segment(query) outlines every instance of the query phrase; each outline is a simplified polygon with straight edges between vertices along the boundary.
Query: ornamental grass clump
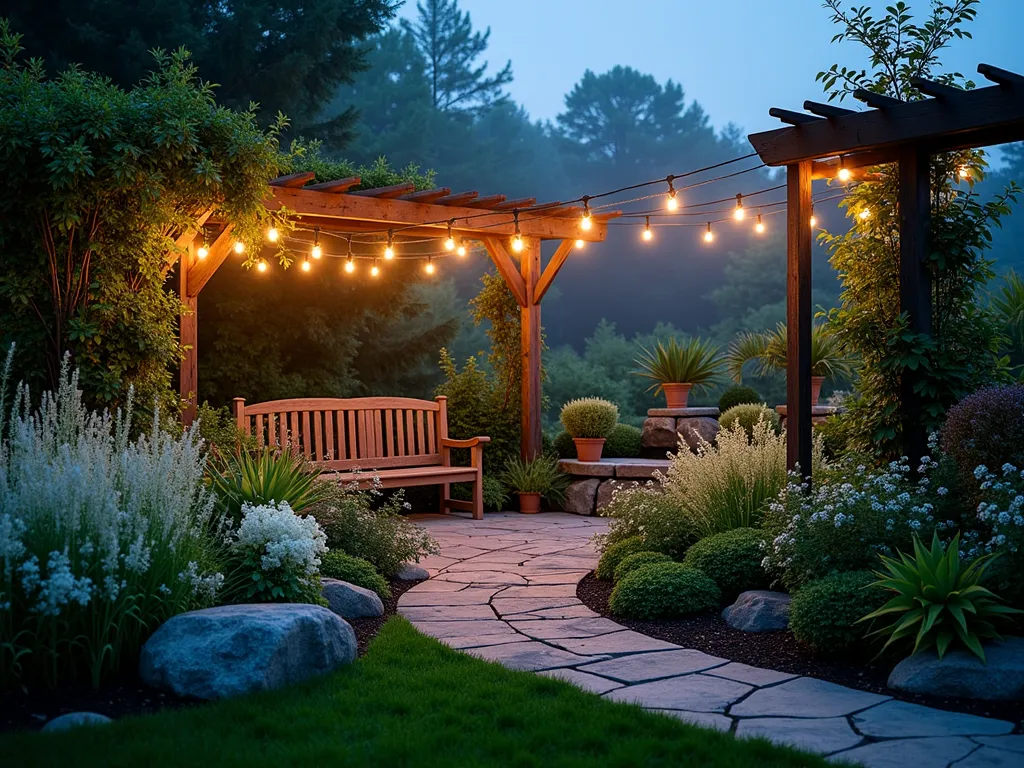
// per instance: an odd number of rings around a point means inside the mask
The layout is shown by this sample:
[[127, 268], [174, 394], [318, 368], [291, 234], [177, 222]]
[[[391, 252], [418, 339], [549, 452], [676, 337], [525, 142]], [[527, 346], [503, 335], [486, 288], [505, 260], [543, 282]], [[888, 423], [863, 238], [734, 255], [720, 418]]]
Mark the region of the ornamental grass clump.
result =
[[0, 687], [89, 681], [95, 687], [112, 675], [136, 667], [140, 646], [161, 623], [180, 612], [212, 605], [222, 584], [218, 561], [223, 548], [214, 497], [203, 481], [205, 462], [196, 427], [171, 435], [161, 430], [159, 413], [154, 413], [150, 431], [132, 441], [131, 404], [115, 414], [89, 412], [83, 403], [76, 372], [71, 374], [65, 357], [56, 393], [45, 393], [34, 410], [26, 387], [19, 387], [9, 412], [3, 396], [7, 375], [0, 379]]
[[571, 478], [560, 470], [557, 457], [553, 456], [539, 456], [534, 459], [525, 461], [519, 457], [514, 457], [507, 462], [500, 478], [503, 483], [515, 493], [536, 493], [556, 502], [564, 501], [564, 495]]
[[560, 420], [566, 431], [574, 438], [599, 439], [607, 438], [614, 428], [618, 420], [619, 415], [618, 408], [615, 404], [600, 398], [591, 397], [572, 400], [563, 406], [560, 413]]
[[[666, 499], [678, 507], [693, 529], [705, 536], [736, 528], [748, 528], [758, 526], [765, 506], [774, 500], [787, 481], [785, 436], [777, 434], [769, 421], [763, 419], [754, 426], [750, 437], [740, 424], [719, 431], [714, 445], [701, 439], [696, 454], [685, 448], [673, 456], [662, 484]], [[820, 456], [820, 449], [815, 443], [815, 454]]]
[[908, 646], [915, 653], [934, 647], [940, 660], [952, 645], [962, 645], [982, 661], [986, 661], [982, 640], [1003, 640], [996, 628], [996, 624], [1012, 622], [1013, 616], [1024, 612], [1003, 604], [1000, 598], [981, 584], [987, 567], [998, 554], [988, 554], [974, 560], [964, 568], [961, 562], [959, 535], [955, 535], [946, 548], [939, 540], [938, 534], [933, 532], [931, 547], [926, 549], [916, 535], [913, 542], [913, 558], [900, 551], [898, 559], [881, 556], [886, 573], [875, 572], [878, 580], [871, 585], [896, 594], [885, 605], [862, 618], [862, 622], [885, 617], [892, 619], [892, 623], [871, 633], [888, 636], [883, 651], [894, 644]]

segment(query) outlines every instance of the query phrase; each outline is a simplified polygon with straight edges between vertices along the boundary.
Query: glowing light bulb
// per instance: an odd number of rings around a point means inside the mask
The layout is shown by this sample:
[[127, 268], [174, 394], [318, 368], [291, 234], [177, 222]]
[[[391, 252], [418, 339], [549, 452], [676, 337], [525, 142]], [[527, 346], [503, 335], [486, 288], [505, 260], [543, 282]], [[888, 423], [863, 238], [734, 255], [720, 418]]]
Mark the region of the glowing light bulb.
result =
[[393, 234], [392, 230], [388, 230], [387, 244], [384, 250], [384, 258], [387, 260], [392, 260], [395, 254], [393, 244]]
[[435, 267], [432, 258], [428, 257], [428, 259], [424, 269], [427, 274], [432, 275], [435, 273]]
[[765, 231], [765, 226], [763, 222], [762, 215], [758, 213], [757, 221], [755, 227], [755, 231], [759, 234], [763, 234]]
[[322, 256], [322, 249], [320, 245], [314, 245], [311, 250], [311, 254], [314, 259], [320, 259]]
[[303, 260], [301, 267], [304, 272], [309, 272], [311, 269], [311, 264], [307, 258]]
[[971, 173], [970, 169], [966, 166], [961, 166], [958, 170], [958, 174], [960, 179], [966, 179], [970, 177]]
[[679, 207], [679, 203], [676, 195], [675, 190], [671, 190], [666, 201], [666, 207], [668, 211], [673, 212], [677, 211]]
[[653, 233], [650, 228], [650, 224], [649, 217], [645, 217], [645, 226], [641, 236], [643, 240], [648, 242], [653, 239]]
[[862, 220], [867, 220], [872, 215], [869, 209], [866, 208], [859, 212], [859, 218]]
[[582, 230], [587, 231], [592, 228], [592, 220], [591, 216], [589, 212], [585, 212], [582, 217], [580, 222], [580, 226]]
[[453, 251], [456, 247], [456, 243], [453, 237], [452, 228], [452, 223], [451, 220], [448, 224], [447, 234], [447, 238], [445, 241], [444, 246], [447, 251]]
[[745, 217], [745, 211], [742, 200], [742, 194], [738, 193], [736, 196], [736, 208], [734, 209], [733, 216], [736, 221], [742, 221]]
[[575, 249], [580, 249], [584, 248], [585, 244], [585, 241], [581, 239], [576, 239], [574, 245]]
[[458, 245], [456, 252], [458, 256], [463, 257], [466, 255], [467, 251], [466, 244], [465, 246], [465, 241], [461, 241]]
[[839, 169], [837, 175], [837, 179], [842, 182], [846, 182], [850, 180], [852, 175], [851, 171], [847, 168], [843, 167]]
[[266, 235], [268, 240], [271, 242], [277, 242], [279, 238], [279, 233], [275, 226], [271, 226], [267, 231]]
[[520, 235], [516, 234], [513, 238], [511, 242], [512, 250], [518, 253], [522, 251], [524, 247], [523, 241]]
[[268, 265], [264, 258], [258, 262], [257, 267], [258, 271], [262, 273], [267, 271]]
[[350, 255], [346, 260], [344, 268], [345, 272], [350, 274], [354, 273], [355, 269], [355, 263], [353, 258]]
[[201, 260], [205, 258], [208, 255], [209, 251], [205, 244], [197, 248], [197, 258]]
[[233, 249], [236, 254], [242, 254], [245, 250], [245, 245], [240, 241], [236, 241], [234, 244]]
[[375, 258], [371, 267], [370, 274], [373, 277], [377, 277], [380, 271]]
[[711, 224], [712, 223], [708, 222], [706, 231], [704, 234], [703, 238], [706, 243], [711, 243], [714, 239], [714, 235], [711, 228]]
[[817, 219], [815, 215], [813, 205], [811, 211], [810, 222], [810, 226], [813, 228], [817, 226]]

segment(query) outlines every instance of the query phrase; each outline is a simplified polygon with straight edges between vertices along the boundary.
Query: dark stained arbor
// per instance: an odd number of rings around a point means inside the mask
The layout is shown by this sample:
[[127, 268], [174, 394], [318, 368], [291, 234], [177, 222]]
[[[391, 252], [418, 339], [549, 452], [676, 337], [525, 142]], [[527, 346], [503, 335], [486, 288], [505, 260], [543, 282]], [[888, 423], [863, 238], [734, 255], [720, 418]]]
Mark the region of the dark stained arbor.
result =
[[[859, 89], [853, 95], [872, 108], [859, 112], [807, 100], [804, 113], [774, 108], [769, 113], [792, 126], [748, 136], [750, 142], [766, 165], [788, 167], [788, 269], [787, 292], [788, 345], [787, 395], [789, 406], [788, 465], [809, 477], [811, 465], [810, 338], [810, 269], [811, 233], [809, 223], [812, 178], [832, 178], [840, 164], [851, 169], [898, 162], [900, 169], [899, 215], [900, 227], [900, 303], [914, 333], [931, 333], [932, 289], [927, 263], [930, 205], [929, 156], [936, 153], [1024, 140], [1024, 76], [981, 63], [977, 71], [995, 85], [970, 91], [919, 78], [912, 83], [926, 98], [910, 103]], [[905, 448], [914, 466], [926, 450], [926, 438], [918, 413], [914, 373], [907, 371], [900, 382]]]
[[[540, 302], [577, 241], [600, 242], [607, 236], [606, 221], [619, 213], [594, 214], [592, 227], [584, 232], [579, 226], [581, 208], [556, 202], [537, 206], [535, 198], [509, 200], [503, 195], [480, 196], [476, 191], [453, 193], [448, 187], [416, 191], [408, 184], [352, 191], [361, 181], [356, 177], [312, 184], [313, 173], [296, 173], [270, 181], [271, 196], [264, 202], [269, 211], [286, 208], [302, 227], [342, 233], [376, 232], [393, 227], [398, 244], [401, 237], [446, 237], [450, 223], [453, 237], [481, 242], [520, 306], [522, 326], [522, 454], [530, 458], [541, 451], [540, 328]], [[179, 390], [186, 407], [182, 418], [187, 424], [195, 419], [197, 382], [198, 294], [232, 251], [233, 241], [230, 225], [209, 222], [206, 234], [208, 253], [204, 259], [198, 259], [198, 234], [190, 231], [178, 244], [188, 249], [179, 266], [179, 293], [186, 311], [181, 317], [180, 336], [186, 354], [180, 369]], [[541, 242], [559, 240], [558, 249], [544, 268], [541, 259]], [[518, 210], [518, 226], [525, 247], [514, 257], [508, 241], [516, 231], [515, 214]]]

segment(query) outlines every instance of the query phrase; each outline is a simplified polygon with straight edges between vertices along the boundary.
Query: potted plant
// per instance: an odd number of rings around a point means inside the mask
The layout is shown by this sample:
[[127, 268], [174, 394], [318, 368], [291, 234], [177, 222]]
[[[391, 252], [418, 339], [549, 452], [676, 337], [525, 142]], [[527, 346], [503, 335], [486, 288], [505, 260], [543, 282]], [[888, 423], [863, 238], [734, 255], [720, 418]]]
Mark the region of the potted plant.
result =
[[560, 502], [564, 500], [564, 493], [569, 483], [569, 477], [560, 470], [557, 458], [540, 455], [532, 460], [523, 460], [517, 457], [508, 461], [501, 476], [501, 481], [519, 496], [520, 512], [524, 514], [534, 514], [540, 511], [540, 501], [542, 496]]
[[605, 440], [618, 422], [618, 409], [616, 405], [606, 400], [592, 397], [573, 400], [563, 405], [560, 415], [561, 422], [565, 429], [572, 437], [577, 449], [577, 458], [581, 461], [599, 462]]
[[635, 374], [655, 381], [650, 389], [665, 393], [667, 408], [686, 408], [689, 392], [694, 388], [705, 388], [716, 380], [725, 367], [718, 347], [710, 342], [697, 339], [687, 339], [681, 344], [673, 337], [667, 344], [659, 341], [653, 351], [641, 346], [642, 355], [635, 360], [640, 369]]
[[[748, 362], [754, 360], [758, 362], [760, 375], [765, 375], [773, 371], [785, 371], [787, 366], [787, 329], [785, 323], [779, 323], [775, 329], [759, 333], [745, 332], [740, 334], [730, 346], [728, 357], [730, 373], [736, 381], [740, 381], [743, 367]], [[821, 389], [825, 379], [852, 375], [853, 360], [847, 353], [844, 345], [827, 324], [812, 325], [811, 340], [811, 393], [812, 405], [818, 405]]]

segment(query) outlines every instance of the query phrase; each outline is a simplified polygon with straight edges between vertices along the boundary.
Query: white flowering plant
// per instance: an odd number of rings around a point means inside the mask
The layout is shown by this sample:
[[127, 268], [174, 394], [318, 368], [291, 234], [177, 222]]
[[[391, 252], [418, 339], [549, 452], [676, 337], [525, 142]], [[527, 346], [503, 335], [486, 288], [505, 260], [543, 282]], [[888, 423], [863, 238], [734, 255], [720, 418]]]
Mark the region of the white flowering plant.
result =
[[997, 594], [1015, 603], [1024, 603], [1024, 470], [1011, 463], [1006, 463], [997, 470], [991, 470], [985, 465], [978, 465], [973, 472], [977, 487], [978, 504], [962, 533], [964, 557], [973, 558], [995, 553], [1003, 554], [992, 564], [986, 582]]
[[230, 555], [229, 576], [225, 598], [241, 602], [321, 602], [319, 569], [322, 555], [327, 552], [326, 536], [314, 517], [297, 515], [287, 502], [272, 502], [260, 505], [242, 504], [240, 524], [227, 535]]
[[638, 538], [643, 541], [642, 549], [664, 553], [680, 561], [691, 545], [699, 539], [699, 535], [691, 519], [675, 500], [663, 493], [661, 485], [653, 481], [649, 481], [640, 486], [616, 488], [613, 492], [611, 501], [600, 511], [601, 515], [611, 518], [608, 533], [596, 536], [596, 542], [602, 552], [612, 545], [629, 539]]
[[132, 440], [131, 405], [115, 415], [91, 412], [84, 406], [76, 373], [70, 373], [65, 360], [56, 393], [45, 393], [34, 410], [26, 387], [18, 387], [10, 409], [4, 397], [13, 347], [0, 382], [0, 687], [41, 682], [53, 686], [85, 673], [94, 686], [113, 673], [136, 664], [139, 646], [158, 625], [177, 613], [213, 603], [223, 579], [216, 567], [221, 549], [213, 498], [203, 481], [205, 461], [196, 429], [171, 436], [159, 428], [159, 413], [155, 413], [150, 431]]
[[934, 495], [944, 496], [945, 488], [938, 487], [933, 490], [929, 472], [938, 465], [931, 458], [924, 457], [917, 480], [910, 477], [910, 467], [905, 458], [877, 469], [854, 457], [848, 458], [815, 472], [811, 489], [797, 473], [791, 474], [789, 482], [768, 508], [763, 525], [769, 536], [763, 566], [791, 591], [831, 573], [872, 569], [877, 563], [879, 555], [894, 556], [899, 549], [909, 550], [915, 534], [930, 534], [936, 527]]

